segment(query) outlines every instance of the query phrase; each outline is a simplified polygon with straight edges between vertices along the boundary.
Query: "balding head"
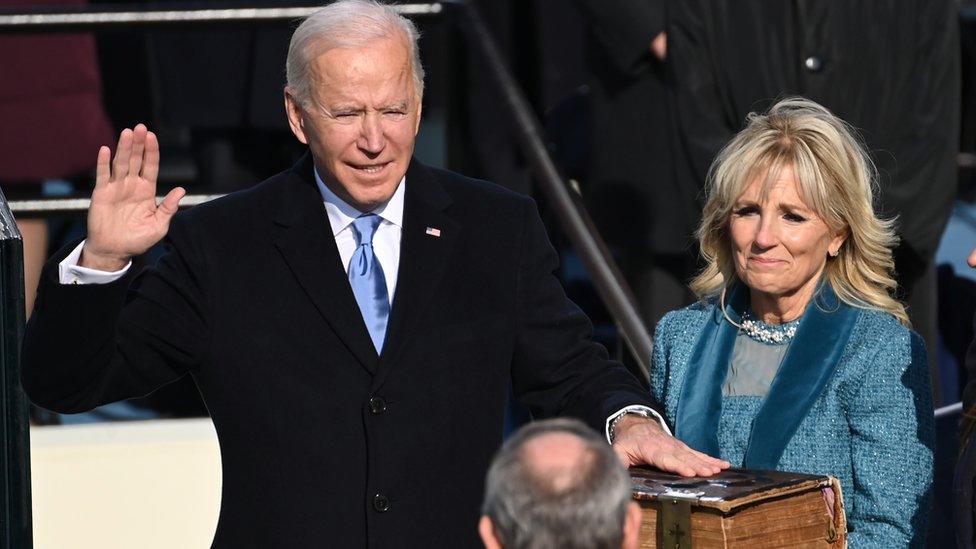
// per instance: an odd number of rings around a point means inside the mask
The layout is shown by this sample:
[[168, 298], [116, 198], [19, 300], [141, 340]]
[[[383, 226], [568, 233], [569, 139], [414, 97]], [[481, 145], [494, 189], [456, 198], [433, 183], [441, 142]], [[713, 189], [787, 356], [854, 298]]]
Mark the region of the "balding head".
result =
[[588, 475], [596, 459], [592, 448], [588, 448], [582, 439], [576, 435], [564, 432], [555, 431], [542, 434], [525, 442], [521, 449], [521, 458], [530, 477], [554, 495], [572, 490], [580, 478]]
[[632, 502], [629, 476], [608, 444], [585, 425], [576, 420], [558, 419], [531, 423], [508, 440], [498, 453], [488, 473], [481, 528], [481, 536], [489, 548], [526, 549], [554, 547], [567, 548], [617, 548], [635, 546], [640, 512]]

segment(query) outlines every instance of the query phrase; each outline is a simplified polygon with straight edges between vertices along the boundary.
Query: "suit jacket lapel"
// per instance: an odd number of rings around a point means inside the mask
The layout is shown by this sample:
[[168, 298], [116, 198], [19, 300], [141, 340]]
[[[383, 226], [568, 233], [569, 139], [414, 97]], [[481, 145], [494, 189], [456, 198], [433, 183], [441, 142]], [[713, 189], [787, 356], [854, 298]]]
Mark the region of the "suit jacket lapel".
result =
[[307, 154], [292, 170], [294, 181], [287, 189], [282, 197], [275, 215], [275, 223], [279, 230], [275, 243], [286, 262], [311, 301], [342, 341], [368, 372], [375, 373], [378, 358], [342, 265], [320, 194], [314, 182], [311, 157]]
[[[718, 429], [722, 405], [722, 387], [726, 378], [738, 329], [726, 320], [720, 302], [716, 304], [697, 341], [689, 362], [676, 413], [676, 437], [695, 449], [714, 456], [719, 456]], [[736, 285], [728, 294], [728, 301], [725, 312], [736, 322], [741, 322], [741, 313], [748, 304], [748, 291]]]
[[752, 469], [775, 469], [786, 446], [826, 386], [842, 356], [857, 318], [857, 310], [839, 300], [829, 284], [824, 284], [807, 307], [802, 321], [753, 424], [743, 466]]
[[[839, 301], [829, 284], [823, 284], [807, 308], [800, 325], [754, 421], [742, 466], [751, 469], [775, 469], [786, 446], [824, 389], [840, 360], [857, 317], [857, 310]], [[717, 435], [722, 407], [722, 387], [726, 378], [738, 329], [725, 319], [721, 308], [717, 303], [697, 342], [689, 362], [676, 413], [676, 436], [691, 447], [712, 455], [720, 455]], [[725, 313], [738, 323], [749, 302], [749, 290], [742, 285], [738, 285], [729, 292]]]
[[[462, 229], [461, 225], [444, 211], [452, 202], [450, 197], [433, 174], [417, 161], [412, 161], [407, 173], [400, 261], [394, 300], [379, 368], [373, 384], [374, 391], [382, 384], [409, 342], [415, 335], [419, 322], [450, 261], [452, 250]], [[428, 233], [428, 229], [440, 230], [439, 237]]]

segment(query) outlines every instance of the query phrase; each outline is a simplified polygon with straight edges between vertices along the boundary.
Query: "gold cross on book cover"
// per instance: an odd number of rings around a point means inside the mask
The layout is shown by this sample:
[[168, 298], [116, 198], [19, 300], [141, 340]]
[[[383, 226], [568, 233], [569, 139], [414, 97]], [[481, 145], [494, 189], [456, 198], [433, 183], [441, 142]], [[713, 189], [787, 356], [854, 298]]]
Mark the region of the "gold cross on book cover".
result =
[[846, 520], [839, 481], [833, 477], [774, 471], [730, 469], [710, 478], [684, 477], [644, 468], [630, 469], [634, 498], [642, 508], [641, 548], [684, 549], [741, 548], [755, 549], [778, 548], [846, 548]]

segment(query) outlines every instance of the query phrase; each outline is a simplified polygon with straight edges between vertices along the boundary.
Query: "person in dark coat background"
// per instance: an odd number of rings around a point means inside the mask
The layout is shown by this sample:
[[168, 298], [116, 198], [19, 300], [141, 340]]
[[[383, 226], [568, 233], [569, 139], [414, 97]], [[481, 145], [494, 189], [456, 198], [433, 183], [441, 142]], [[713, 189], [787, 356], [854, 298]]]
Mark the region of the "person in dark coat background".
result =
[[639, 310], [647, 326], [652, 329], [663, 314], [693, 301], [685, 286], [695, 267], [692, 235], [698, 208], [693, 195], [675, 185], [672, 169], [671, 133], [664, 77], [667, 38], [665, 33], [666, 9], [665, 0], [575, 0], [588, 25], [587, 62], [589, 70], [589, 158], [583, 188], [585, 203], [602, 235], [617, 254], [622, 271], [634, 291]]
[[[950, 0], [866, 0], [768, 2], [761, 0], [685, 0], [671, 3], [668, 22], [669, 68], [682, 151], [677, 168], [684, 187], [699, 189], [715, 153], [744, 124], [747, 112], [766, 109], [777, 97], [800, 94], [824, 105], [859, 130], [878, 169], [881, 183], [879, 210], [884, 217], [896, 217], [901, 244], [895, 251], [898, 284], [904, 289], [913, 326], [926, 339], [931, 373], [936, 373], [936, 308], [933, 258], [955, 199], [960, 79], [957, 4]], [[937, 391], [939, 377], [933, 374], [933, 389]]]

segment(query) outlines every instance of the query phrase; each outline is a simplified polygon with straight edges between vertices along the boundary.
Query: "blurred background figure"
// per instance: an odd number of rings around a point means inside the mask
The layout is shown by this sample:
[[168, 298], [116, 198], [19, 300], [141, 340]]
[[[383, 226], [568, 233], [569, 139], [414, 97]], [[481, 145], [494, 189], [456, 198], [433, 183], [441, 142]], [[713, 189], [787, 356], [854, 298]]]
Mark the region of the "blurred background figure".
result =
[[[41, 198], [46, 181], [83, 176], [84, 181], [94, 166], [93, 150], [111, 141], [113, 132], [102, 105], [101, 82], [93, 36], [86, 34], [45, 33], [41, 34], [0, 34], [0, 177], [0, 185], [7, 200]], [[18, 226], [23, 236], [24, 252], [26, 309], [31, 311], [41, 268], [47, 256], [48, 235], [47, 222], [42, 218], [18, 218]], [[0, 0], [0, 8], [84, 5], [85, 0]]]
[[[164, 128], [163, 137], [187, 148], [193, 160], [188, 166], [195, 180], [189, 191], [227, 193], [253, 186], [271, 174], [297, 161], [304, 151], [294, 143], [283, 114], [282, 93], [284, 83], [281, 62], [285, 58], [293, 25], [279, 25], [270, 27], [244, 27], [220, 26], [204, 29], [163, 29], [147, 33], [145, 47], [149, 51], [156, 87], [153, 100], [154, 116]], [[258, 0], [253, 6], [264, 8], [321, 5], [315, 0]], [[187, 86], [187, 81], [207, 83], [201, 86]]]
[[630, 477], [607, 442], [581, 422], [574, 419], [554, 419], [529, 423], [508, 439], [496, 455], [488, 472], [479, 532], [487, 549], [637, 549], [641, 512], [631, 497]]
[[771, 102], [787, 95], [803, 95], [823, 105], [861, 132], [880, 174], [879, 212], [883, 218], [896, 218], [901, 243], [895, 251], [897, 280], [915, 329], [925, 338], [933, 381], [937, 383], [936, 282], [933, 259], [956, 196], [960, 100], [959, 6], [954, 0], [813, 1], [768, 2], [763, 0], [684, 0], [671, 3], [668, 26], [669, 74], [678, 119], [679, 173], [687, 186], [701, 185], [714, 155], [744, 123], [747, 112], [766, 109]]
[[697, 188], [680, 188], [675, 184], [668, 100], [664, 75], [667, 47], [665, 0], [575, 0], [586, 24], [587, 111], [586, 160], [581, 179], [584, 201], [602, 236], [614, 252], [624, 275], [634, 292], [639, 311], [650, 331], [665, 312], [690, 303], [694, 299], [685, 287], [695, 268], [695, 254], [692, 236], [698, 208], [695, 199]]

